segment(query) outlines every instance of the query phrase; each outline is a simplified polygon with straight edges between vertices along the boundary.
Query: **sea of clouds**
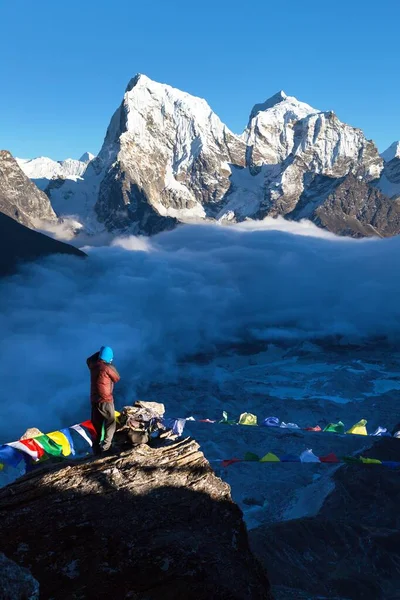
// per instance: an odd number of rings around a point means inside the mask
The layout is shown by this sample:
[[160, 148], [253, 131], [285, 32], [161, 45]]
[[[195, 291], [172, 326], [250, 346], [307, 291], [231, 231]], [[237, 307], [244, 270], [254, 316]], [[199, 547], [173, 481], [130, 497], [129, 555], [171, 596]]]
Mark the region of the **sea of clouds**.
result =
[[362, 341], [382, 335], [394, 342], [400, 339], [399, 265], [400, 238], [377, 240], [355, 240], [336, 237], [308, 223], [293, 223], [270, 219], [263, 222], [224, 227], [217, 225], [186, 225], [151, 238], [128, 237], [116, 239], [108, 246], [86, 247], [87, 259], [59, 256], [23, 267], [18, 274], [0, 282], [0, 320], [1, 342], [0, 380], [0, 443], [19, 437], [28, 426], [36, 426], [46, 431], [84, 420], [89, 416], [88, 396], [89, 380], [85, 359], [102, 345], [112, 345], [122, 378], [120, 393], [127, 402], [134, 400], [137, 389], [155, 378], [169, 380], [180, 377], [179, 362], [191, 355], [218, 350], [219, 346], [255, 340], [295, 342], [338, 336], [344, 341]]

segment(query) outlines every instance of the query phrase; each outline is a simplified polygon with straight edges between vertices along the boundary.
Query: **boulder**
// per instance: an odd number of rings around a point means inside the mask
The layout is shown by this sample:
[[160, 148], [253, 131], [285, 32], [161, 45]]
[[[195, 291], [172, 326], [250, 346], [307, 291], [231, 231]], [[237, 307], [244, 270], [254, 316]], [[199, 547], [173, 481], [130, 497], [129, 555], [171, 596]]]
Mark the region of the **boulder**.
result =
[[24, 566], [28, 566], [40, 583], [43, 598], [58, 600], [113, 598], [117, 599], [176, 600], [180, 598], [242, 600], [272, 600], [269, 583], [264, 570], [251, 553], [241, 511], [232, 501], [229, 486], [216, 476], [195, 441], [188, 439], [176, 443], [161, 442], [159, 447], [140, 446], [134, 449], [120, 450], [109, 456], [40, 467], [11, 485], [0, 491], [0, 549]]
[[0, 552], [0, 600], [39, 600], [39, 585], [28, 570], [19, 566], [15, 562], [8, 559], [4, 554]]

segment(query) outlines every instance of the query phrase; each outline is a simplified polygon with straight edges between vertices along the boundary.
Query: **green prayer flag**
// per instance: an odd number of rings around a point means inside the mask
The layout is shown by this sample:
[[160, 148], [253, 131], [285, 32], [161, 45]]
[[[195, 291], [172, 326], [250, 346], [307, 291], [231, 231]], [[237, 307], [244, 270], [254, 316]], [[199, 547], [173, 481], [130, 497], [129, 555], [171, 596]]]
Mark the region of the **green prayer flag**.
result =
[[256, 454], [251, 452], [246, 452], [244, 456], [244, 460], [247, 461], [255, 461], [259, 462], [260, 461], [260, 457]]
[[259, 462], [280, 462], [280, 460], [274, 453], [269, 452], [259, 460], [261, 461]]
[[229, 420], [227, 411], [223, 411], [223, 416], [222, 420], [219, 421], [219, 424], [236, 425], [236, 421], [234, 420]]
[[344, 434], [345, 430], [345, 428], [344, 424], [340, 421], [337, 423], [330, 423], [325, 427], [323, 431], [326, 432], [332, 432], [340, 434]]
[[62, 456], [62, 447], [49, 438], [47, 435], [43, 434], [43, 435], [38, 436], [34, 439], [41, 444], [46, 454], [58, 457]]
[[347, 456], [345, 456], [342, 458], [343, 462], [350, 464], [359, 463], [361, 462], [359, 458], [360, 457]]

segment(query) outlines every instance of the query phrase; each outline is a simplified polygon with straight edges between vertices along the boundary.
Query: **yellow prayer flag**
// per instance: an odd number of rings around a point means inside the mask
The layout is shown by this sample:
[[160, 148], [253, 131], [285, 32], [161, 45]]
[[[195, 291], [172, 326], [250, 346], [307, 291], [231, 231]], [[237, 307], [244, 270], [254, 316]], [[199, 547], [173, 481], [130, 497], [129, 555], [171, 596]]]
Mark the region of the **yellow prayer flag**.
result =
[[346, 433], [349, 434], [368, 435], [366, 427], [367, 422], [364, 418], [350, 428]]
[[362, 463], [367, 464], [382, 464], [382, 462], [380, 460], [371, 458], [366, 458], [362, 456], [360, 456], [360, 459]]
[[257, 426], [257, 416], [250, 413], [245, 412], [240, 415], [239, 422], [240, 425], [246, 425]]
[[71, 447], [68, 439], [63, 433], [59, 431], [57, 431], [46, 434], [49, 438], [57, 444], [62, 447], [62, 452], [63, 456], [69, 456], [71, 453]]

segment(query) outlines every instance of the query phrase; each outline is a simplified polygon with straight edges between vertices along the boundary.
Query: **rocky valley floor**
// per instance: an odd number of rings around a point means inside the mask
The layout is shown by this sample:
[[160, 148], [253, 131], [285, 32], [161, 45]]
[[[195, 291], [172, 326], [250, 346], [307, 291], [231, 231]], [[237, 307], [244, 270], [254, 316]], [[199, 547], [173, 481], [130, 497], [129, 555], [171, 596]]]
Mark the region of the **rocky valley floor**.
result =
[[[262, 456], [268, 452], [297, 455], [310, 447], [318, 457], [333, 452], [338, 456], [357, 454], [387, 460], [400, 460], [400, 442], [395, 439], [311, 432], [277, 428], [227, 425], [187, 421], [185, 431], [196, 439], [218, 475], [230, 484], [233, 498], [243, 510], [253, 550], [268, 568], [276, 599], [301, 599], [358, 600], [395, 599], [400, 576], [398, 564], [400, 559], [396, 545], [398, 512], [396, 507], [400, 494], [399, 472], [374, 465], [346, 465], [242, 462], [221, 468], [220, 459], [241, 458], [249, 451]], [[398, 403], [400, 391], [400, 354], [393, 349], [381, 347], [344, 347], [320, 346], [306, 343], [293, 350], [272, 346], [255, 350], [249, 346], [223, 356], [204, 358], [201, 366], [189, 362], [182, 367], [182, 379], [161, 392], [155, 382], [152, 391], [153, 397], [159, 400], [163, 397], [171, 415], [219, 420], [224, 409], [232, 419], [247, 411], [256, 414], [260, 423], [266, 416], [278, 416], [281, 421], [296, 423], [301, 427], [321, 425], [341, 420], [348, 428], [364, 417], [370, 434], [380, 425], [392, 430], [398, 422]]]

